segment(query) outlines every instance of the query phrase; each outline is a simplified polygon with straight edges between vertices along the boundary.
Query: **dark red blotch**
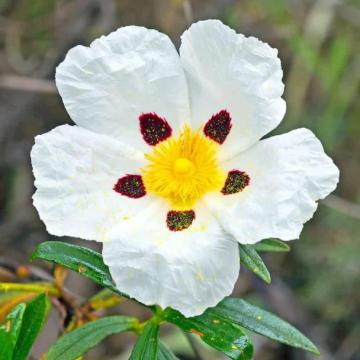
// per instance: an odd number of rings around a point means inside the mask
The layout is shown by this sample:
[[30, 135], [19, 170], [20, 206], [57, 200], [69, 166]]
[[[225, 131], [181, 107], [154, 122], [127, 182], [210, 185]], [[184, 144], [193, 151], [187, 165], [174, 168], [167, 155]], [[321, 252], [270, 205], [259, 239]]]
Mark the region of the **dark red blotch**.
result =
[[131, 175], [129, 174], [125, 176], [120, 178], [119, 178], [113, 188], [113, 190], [114, 190], [122, 195], [132, 198], [140, 198], [147, 194], [146, 193], [145, 187], [141, 176], [139, 175]]
[[231, 120], [231, 116], [227, 110], [222, 110], [211, 117], [205, 125], [203, 130], [205, 135], [220, 144], [223, 144], [227, 137], [231, 129], [232, 125]]
[[160, 142], [163, 141], [172, 135], [172, 128], [165, 119], [160, 117], [155, 113], [144, 113], [139, 116], [140, 126], [140, 130], [143, 137], [146, 142], [147, 143], [152, 146], [156, 145]]
[[228, 172], [228, 175], [226, 180], [224, 186], [221, 191], [224, 195], [234, 194], [239, 192], [241, 191], [250, 184], [250, 179], [249, 175], [245, 172], [238, 170], [232, 170]]
[[180, 231], [186, 229], [191, 226], [192, 223], [195, 218], [195, 212], [192, 210], [178, 211], [172, 210], [167, 213], [167, 218], [166, 220], [169, 230], [174, 231]]

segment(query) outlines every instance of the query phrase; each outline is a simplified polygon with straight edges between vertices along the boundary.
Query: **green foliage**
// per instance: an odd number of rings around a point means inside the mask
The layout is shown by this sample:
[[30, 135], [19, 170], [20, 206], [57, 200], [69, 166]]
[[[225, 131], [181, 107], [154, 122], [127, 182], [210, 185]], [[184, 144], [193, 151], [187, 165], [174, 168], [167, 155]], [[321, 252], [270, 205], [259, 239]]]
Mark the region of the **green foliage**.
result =
[[31, 260], [39, 259], [46, 260], [70, 269], [92, 280], [100, 285], [120, 294], [125, 297], [129, 297], [129, 296], [119, 292], [114, 285], [108, 268], [104, 263], [101, 254], [95, 251], [88, 249], [87, 248], [58, 241], [50, 241], [39, 244], [31, 257]]
[[21, 328], [23, 316], [24, 316], [26, 305], [24, 304], [19, 304], [12, 310], [10, 314], [6, 317], [5, 322], [0, 328], [0, 359], [13, 359], [13, 352], [15, 348]]
[[306, 350], [318, 355], [319, 355], [319, 351], [315, 345], [294, 327], [278, 317], [251, 304], [241, 299], [227, 298], [214, 308], [207, 310], [215, 317], [226, 320], [274, 340], [288, 345]]
[[152, 360], [157, 359], [158, 350], [159, 334], [159, 324], [150, 320], [146, 325], [138, 339], [134, 347], [129, 360]]
[[30, 352], [32, 346], [40, 332], [46, 320], [50, 307], [50, 303], [46, 295], [41, 294], [29, 303], [27, 305], [23, 303], [17, 305], [8, 315], [5, 320], [5, 324], [0, 327], [0, 359], [9, 360], [26, 360]]
[[271, 277], [269, 272], [266, 266], [261, 258], [258, 254], [253, 246], [247, 245], [239, 244], [240, 258], [240, 262], [268, 284], [271, 283]]
[[286, 243], [282, 241], [275, 239], [266, 239], [254, 245], [255, 250], [259, 252], [286, 252], [290, 251], [290, 246]]
[[187, 318], [177, 311], [172, 309], [167, 309], [165, 312], [165, 319], [179, 327], [184, 331], [198, 336], [206, 343], [217, 350], [222, 352], [232, 359], [241, 360], [248, 360], [252, 358], [253, 351], [253, 347], [251, 342], [247, 335], [236, 325], [229, 319], [219, 318], [214, 310], [216, 307], [205, 311], [202, 315], [190, 318]]
[[[241, 328], [245, 328], [274, 340], [318, 354], [318, 350], [315, 345], [291, 325], [272, 314], [248, 303], [241, 299], [227, 298], [215, 307], [207, 309], [202, 315], [186, 319], [180, 312], [170, 308], [162, 311], [156, 307], [150, 307], [155, 313], [154, 317], [145, 324], [131, 355], [131, 359], [157, 359], [157, 355], [162, 360], [177, 358], [163, 345], [159, 344], [159, 326], [162, 321], [167, 321], [174, 324], [184, 331], [199, 336], [201, 340], [217, 350], [222, 352], [230, 358], [238, 360], [251, 360], [253, 353], [253, 347], [251, 341]], [[37, 247], [31, 259], [40, 259], [47, 260], [66, 267], [85, 275], [90, 279], [108, 289], [118, 292], [113, 285], [109, 271], [102, 258], [101, 254], [85, 248], [60, 242], [45, 242]], [[65, 335], [49, 350], [48, 359], [74, 359], [87, 351], [108, 335], [117, 332], [132, 330], [137, 332], [142, 328], [135, 319], [119, 317], [113, 317], [114, 321], [120, 321], [121, 324], [108, 323], [112, 318], [109, 317], [89, 323]], [[253, 246], [247, 245], [240, 245], [240, 255], [242, 263], [252, 270], [264, 280], [270, 283], [270, 275], [265, 265]], [[277, 240], [266, 240], [259, 244], [260, 251], [288, 251], [287, 245]], [[104, 290], [88, 301], [106, 300], [99, 308], [104, 305], [111, 296], [110, 290]]]
[[126, 331], [133, 330], [138, 326], [138, 322], [135, 318], [120, 316], [111, 316], [90, 322], [60, 337], [50, 349], [46, 357], [47, 360], [74, 360], [88, 351], [109, 335]]

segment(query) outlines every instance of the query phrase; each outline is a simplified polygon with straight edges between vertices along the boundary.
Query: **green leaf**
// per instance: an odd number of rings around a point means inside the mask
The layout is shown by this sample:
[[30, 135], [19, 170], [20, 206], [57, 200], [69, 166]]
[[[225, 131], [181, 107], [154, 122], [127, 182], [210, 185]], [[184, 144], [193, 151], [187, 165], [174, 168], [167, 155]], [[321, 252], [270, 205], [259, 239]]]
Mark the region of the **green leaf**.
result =
[[0, 328], [0, 359], [12, 359], [13, 352], [20, 332], [22, 320], [25, 311], [26, 305], [22, 303], [16, 306], [8, 315], [5, 320], [4, 324]]
[[55, 344], [51, 347], [46, 356], [46, 360], [72, 360], [77, 358], [91, 349], [106, 337], [112, 334], [131, 330], [135, 329], [138, 324], [137, 319], [123, 316], [111, 316], [92, 321], [64, 335], [57, 340]]
[[279, 240], [275, 239], [266, 239], [254, 245], [255, 250], [261, 252], [286, 252], [290, 251], [290, 246], [287, 244]]
[[271, 283], [271, 277], [269, 272], [266, 266], [261, 258], [256, 251], [253, 246], [247, 245], [239, 244], [240, 258], [240, 262], [259, 277], [268, 284]]
[[202, 315], [189, 318], [184, 317], [182, 314], [175, 310], [169, 308], [165, 310], [165, 319], [170, 322], [176, 325], [185, 331], [199, 336], [201, 340], [217, 350], [222, 352], [232, 359], [237, 360], [248, 360], [252, 358], [253, 352], [253, 347], [251, 342], [247, 335], [236, 325], [233, 324], [226, 319], [221, 318], [211, 309], [207, 309]]
[[151, 321], [149, 321], [145, 327], [142, 333], [139, 337], [133, 349], [129, 360], [158, 360], [158, 345], [159, 325]]
[[106, 264], [104, 264], [101, 254], [93, 250], [59, 241], [50, 241], [39, 244], [31, 257], [31, 260], [38, 259], [49, 261], [70, 269], [119, 294], [124, 297], [130, 298], [129, 296], [118, 291], [114, 285], [108, 268]]
[[209, 309], [209, 312], [222, 319], [232, 322], [259, 334], [274, 340], [288, 345], [306, 350], [318, 355], [319, 355], [319, 351], [314, 344], [299, 331], [290, 324], [276, 316], [241, 299], [231, 298], [226, 298], [214, 308]]
[[24, 314], [22, 318], [22, 323], [20, 331], [16, 345], [14, 351], [13, 358], [17, 360], [23, 360], [27, 359], [27, 358], [32, 346], [40, 332], [47, 318], [50, 308], [50, 302], [45, 294], [41, 294], [30, 302], [26, 306]]
[[179, 360], [173, 353], [164, 343], [160, 342], [159, 341], [158, 352], [158, 360]]

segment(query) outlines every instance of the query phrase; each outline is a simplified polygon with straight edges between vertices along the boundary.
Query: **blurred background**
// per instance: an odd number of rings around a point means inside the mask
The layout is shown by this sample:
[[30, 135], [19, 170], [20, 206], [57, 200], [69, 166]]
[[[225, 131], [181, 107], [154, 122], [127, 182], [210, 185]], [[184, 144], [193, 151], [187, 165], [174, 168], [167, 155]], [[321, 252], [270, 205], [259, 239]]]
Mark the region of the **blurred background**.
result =
[[[284, 69], [285, 95], [288, 111], [282, 125], [273, 133], [279, 133], [303, 126], [312, 129], [341, 170], [341, 181], [334, 195], [321, 202], [315, 216], [305, 227], [300, 241], [291, 242], [291, 253], [266, 254], [264, 258], [273, 278], [273, 283], [269, 287], [243, 269], [234, 293], [277, 313], [298, 327], [318, 345], [322, 352], [321, 360], [360, 360], [360, 268], [359, 264], [360, 250], [360, 108], [359, 95], [360, 71], [360, 2], [355, 0], [74, 0], [0, 0], [0, 257], [2, 262], [26, 263], [36, 244], [54, 237], [47, 234], [32, 204], [31, 196], [34, 191], [29, 154], [35, 136], [48, 131], [58, 125], [71, 122], [56, 91], [53, 80], [55, 68], [72, 46], [79, 44], [88, 45], [95, 38], [122, 26], [134, 24], [157, 29], [170, 35], [178, 48], [181, 34], [194, 20], [217, 18], [243, 34], [256, 36], [279, 49]], [[84, 359], [127, 359], [134, 340], [133, 336], [120, 334], [111, 336], [87, 355]], [[315, 357], [254, 335], [255, 359], [267, 360], [290, 359], [311, 359]], [[164, 328], [162, 335], [166, 342], [181, 359], [196, 359], [182, 333], [170, 326]], [[37, 360], [55, 339], [60, 329], [58, 314], [54, 311], [48, 324], [33, 352], [33, 358]], [[85, 296], [96, 293], [95, 284], [73, 273], [67, 281], [67, 286]], [[111, 312], [138, 315], [145, 320], [149, 314], [133, 303], [125, 302]], [[221, 355], [196, 342], [197, 349], [205, 360], [222, 359]], [[87, 246], [96, 248], [96, 244], [66, 239]], [[3, 271], [2, 278], [10, 275]], [[47, 264], [35, 264], [45, 268]]]

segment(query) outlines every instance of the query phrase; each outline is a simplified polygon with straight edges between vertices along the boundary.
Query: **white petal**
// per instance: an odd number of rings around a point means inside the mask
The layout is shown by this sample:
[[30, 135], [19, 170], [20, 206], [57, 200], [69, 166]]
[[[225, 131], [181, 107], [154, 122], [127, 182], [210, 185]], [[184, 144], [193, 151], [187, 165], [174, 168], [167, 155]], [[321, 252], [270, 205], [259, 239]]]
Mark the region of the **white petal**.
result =
[[125, 143], [130, 143], [134, 146], [146, 149], [147, 147], [139, 131], [139, 115], [144, 112], [155, 112], [160, 116], [166, 118], [175, 129], [183, 122], [189, 119], [189, 109], [187, 87], [185, 78], [176, 49], [167, 36], [155, 30], [149, 30], [143, 27], [130, 26], [121, 28], [107, 36], [102, 37], [94, 41], [89, 47], [77, 46], [70, 50], [65, 59], [58, 67], [56, 73], [56, 83], [66, 108], [74, 122], [81, 126], [94, 131], [116, 137]]
[[317, 207], [317, 200], [324, 198], [335, 189], [339, 178], [339, 171], [330, 158], [326, 155], [320, 142], [310, 130], [304, 129], [297, 129], [286, 134], [272, 137], [261, 142], [223, 165], [228, 169], [237, 169], [247, 172], [251, 179], [250, 184], [240, 193], [232, 195], [220, 195], [208, 197], [207, 204], [217, 215], [226, 230], [230, 233], [241, 243], [252, 244], [264, 239], [273, 237], [285, 240], [291, 240], [299, 237], [304, 223], [311, 219]]
[[188, 317], [201, 314], [206, 308], [215, 305], [232, 292], [239, 270], [239, 263], [238, 246], [236, 242], [224, 238], [222, 230], [215, 219], [205, 209], [200, 207], [195, 210], [196, 217], [192, 226], [185, 230], [175, 232], [167, 230], [166, 223], [166, 209], [156, 203], [153, 208], [145, 211], [128, 223], [126, 228], [122, 227], [115, 228], [109, 233], [110, 241], [104, 243], [103, 250], [104, 259], [119, 289], [147, 305], [157, 304], [164, 308], [168, 306], [178, 310]]
[[284, 116], [286, 106], [282, 96], [284, 88], [282, 81], [282, 72], [280, 60], [277, 56], [277, 50], [253, 37], [248, 38], [234, 31], [217, 20], [207, 20], [193, 24], [182, 36], [180, 55], [187, 79], [189, 88], [191, 113], [193, 123], [198, 127], [204, 125], [211, 116], [221, 110], [226, 109], [231, 114], [233, 126], [228, 137], [221, 148], [221, 157], [226, 160], [247, 148], [277, 126]]
[[131, 199], [117, 193], [112, 189], [118, 178], [130, 173], [138, 173], [144, 161], [142, 153], [138, 153], [108, 136], [96, 134], [88, 130], [75, 126], [64, 125], [60, 126], [45, 134], [36, 137], [31, 153], [31, 157], [37, 192], [33, 195], [34, 204], [49, 233], [60, 236], [73, 236], [91, 240], [105, 241], [108, 229], [114, 224], [126, 222], [129, 217], [136, 215], [140, 208], [145, 207], [149, 200], [149, 195], [139, 199]]

